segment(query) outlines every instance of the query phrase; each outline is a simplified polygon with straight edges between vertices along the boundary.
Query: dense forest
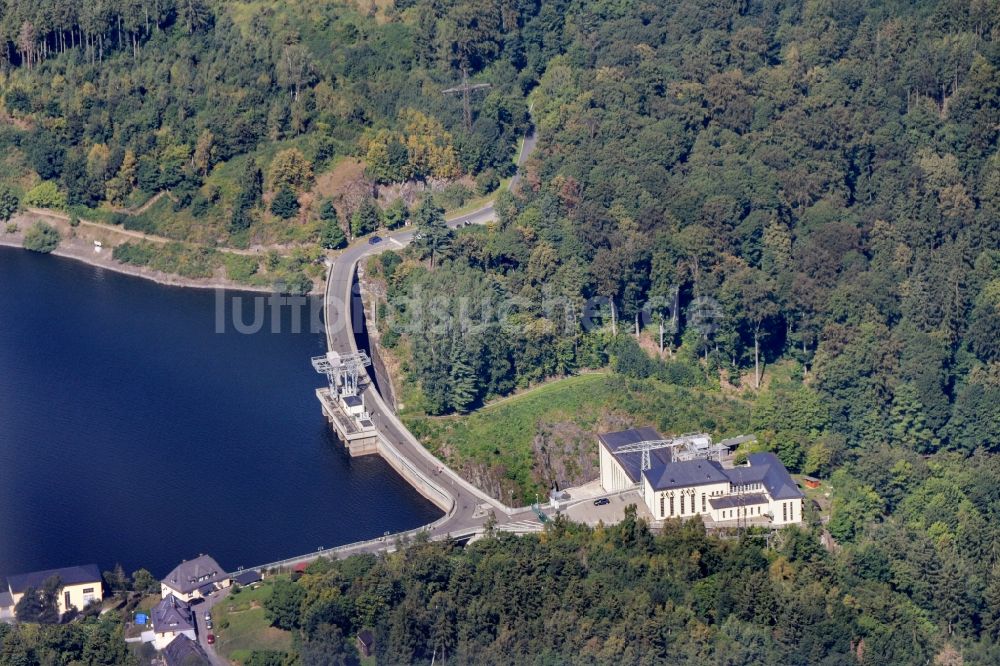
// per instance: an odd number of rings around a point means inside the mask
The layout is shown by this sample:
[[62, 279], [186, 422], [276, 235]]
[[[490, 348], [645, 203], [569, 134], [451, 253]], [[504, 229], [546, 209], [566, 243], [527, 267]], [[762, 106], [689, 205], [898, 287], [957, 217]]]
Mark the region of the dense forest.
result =
[[[497, 199], [498, 222], [488, 228], [447, 233], [437, 221], [422, 224], [435, 247], [419, 243], [399, 257], [384, 256], [371, 268], [387, 285], [383, 343], [403, 358], [403, 368], [423, 389], [414, 402], [428, 414], [460, 413], [542, 379], [607, 365], [632, 378], [654, 377], [678, 385], [740, 391], [752, 404], [754, 429], [791, 470], [824, 475], [860, 455], [889, 447], [894, 455], [997, 450], [1000, 421], [1000, 82], [997, 3], [747, 3], [733, 8], [701, 2], [645, 3], [568, 3], [521, 17], [519, 36], [544, 34], [546, 66], [529, 94], [540, 141], [519, 189]], [[792, 365], [800, 385], [768, 391], [769, 367]], [[496, 58], [517, 68], [516, 55], [501, 49]]]
[[[518, 537], [498, 532], [466, 547], [418, 538], [393, 554], [318, 561], [301, 573], [276, 577], [263, 604], [267, 623], [293, 633], [292, 650], [249, 652], [243, 662], [255, 666], [322, 666], [361, 663], [352, 637], [364, 628], [373, 632], [377, 664], [463, 663], [714, 664], [858, 664], [863, 666], [993, 664], [1000, 660], [1000, 567], [995, 562], [995, 524], [1000, 512], [1000, 498], [994, 482], [1000, 471], [995, 457], [980, 458], [971, 466], [955, 456], [929, 466], [916, 456], [886, 475], [898, 512], [863, 538], [831, 551], [820, 546], [818, 517], [810, 509], [807, 524], [767, 536], [754, 532], [722, 538], [707, 534], [700, 521], [670, 521], [656, 534], [630, 510], [619, 525], [591, 528], [556, 519], [541, 534]], [[58, 664], [117, 665], [139, 663], [141, 655], [125, 652], [120, 615], [113, 613], [70, 625], [0, 625], [0, 665]]]
[[[0, 88], [2, 92], [0, 200], [68, 212], [76, 218], [94, 219], [196, 245], [127, 243], [115, 256], [120, 262], [144, 265], [192, 277], [206, 277], [223, 267], [229, 277], [253, 284], [258, 273], [302, 286], [304, 268], [318, 259], [312, 249], [342, 247], [345, 237], [403, 223], [414, 195], [431, 186], [455, 206], [491, 190], [514, 171], [513, 152], [528, 123], [520, 72], [503, 67], [490, 75], [491, 88], [477, 94], [476, 117], [466, 124], [461, 98], [441, 92], [484, 67], [490, 40], [501, 25], [473, 15], [444, 14], [449, 8], [355, 6], [348, 3], [248, 3], [187, 0], [100, 2], [3, 0], [0, 4]], [[297, 251], [293, 261], [255, 261], [212, 254], [204, 248], [253, 245]], [[405, 193], [381, 187], [404, 180], [415, 185]]]
[[[394, 287], [406, 298], [422, 292], [449, 297], [447, 302], [516, 299], [515, 327], [487, 320], [473, 337], [437, 326], [410, 326], [403, 309], [400, 328], [421, 351], [413, 369], [428, 390], [446, 392], [428, 401], [429, 412], [444, 412], [468, 406], [446, 391], [452, 356], [496, 369], [498, 356], [512, 367], [502, 382], [481, 371], [472, 387], [477, 401], [550, 375], [601, 362], [587, 342], [586, 303], [600, 298], [612, 334], [646, 326], [657, 341], [662, 318], [664, 357], [698, 362], [706, 380], [758, 385], [766, 365], [785, 358], [797, 361], [850, 446], [873, 446], [890, 440], [923, 454], [945, 448], [969, 451], [988, 443], [996, 424], [996, 381], [1000, 223], [1000, 164], [996, 155], [1000, 99], [995, 4], [926, 3], [749, 3], [732, 12], [706, 3], [629, 4], [566, 3], [566, 21], [547, 25], [546, 42], [560, 45], [531, 95], [541, 142], [518, 195], [500, 197], [496, 227], [451, 238], [435, 269], [408, 264], [394, 270]], [[627, 363], [635, 373], [662, 372], [695, 381], [685, 370]], [[699, 327], [707, 305], [713, 325]], [[545, 10], [524, 27], [540, 26]]]
[[[939, 561], [933, 553], [946, 536], [931, 538], [892, 520], [875, 539], [830, 553], [820, 546], [816, 530], [789, 528], [767, 540], [762, 533], [729, 540], [707, 535], [700, 521], [670, 522], [655, 535], [632, 513], [616, 526], [589, 528], [557, 520], [540, 535], [517, 537], [502, 533], [465, 547], [419, 540], [401, 552], [381, 558], [366, 556], [314, 563], [295, 581], [278, 580], [264, 605], [271, 624], [295, 632], [295, 652], [251, 654], [247, 664], [358, 664], [352, 636], [364, 629], [372, 630], [379, 664], [467, 663], [706, 664], [859, 664], [996, 664], [1000, 582], [995, 571], [984, 571], [978, 554], [987, 546], [974, 524], [965, 522], [952, 548], [960, 553], [954, 559]], [[997, 510], [990, 475], [974, 475], [959, 482], [992, 512]], [[934, 511], [917, 501], [907, 508], [908, 519], [934, 519]]]
[[[301, 663], [317, 663], [326, 650], [353, 661], [350, 632], [371, 626], [385, 661], [791, 663], [995, 663], [1000, 660], [1000, 491], [1000, 164], [1000, 5], [995, 1], [748, 0], [744, 2], [595, 0], [400, 0], [367, 4], [281, 2], [0, 0], [1, 210], [27, 205], [61, 209], [176, 240], [163, 248], [135, 242], [115, 251], [121, 261], [204, 273], [212, 269], [213, 247], [281, 243], [295, 256], [226, 260], [230, 275], [280, 274], [303, 289], [321, 251], [412, 217], [420, 238], [407, 251], [385, 253], [369, 267], [388, 292], [379, 317], [382, 343], [398, 355], [428, 415], [462, 413], [541, 380], [606, 365], [627, 378], [739, 395], [751, 404], [751, 427], [791, 470], [820, 476], [832, 485], [831, 550], [818, 548], [818, 531], [787, 532], [771, 547], [707, 537], [695, 526], [672, 526], [655, 537], [636, 521], [594, 531], [560, 523], [540, 537], [490, 539], [466, 549], [419, 543], [402, 555], [319, 565], [283, 591], [273, 621], [299, 632]], [[540, 141], [518, 188], [497, 195], [495, 224], [452, 231], [443, 224], [443, 209], [495, 190], [512, 171], [517, 140], [533, 123]], [[23, 653], [49, 634], [0, 627], [0, 663], [36, 663]], [[441, 93], [466, 78], [492, 86], [471, 95], [468, 123], [461, 98]], [[84, 633], [52, 663], [82, 660]], [[348, 184], [332, 182], [351, 159], [363, 167]], [[775, 367], [789, 368], [795, 382], [769, 386]]]

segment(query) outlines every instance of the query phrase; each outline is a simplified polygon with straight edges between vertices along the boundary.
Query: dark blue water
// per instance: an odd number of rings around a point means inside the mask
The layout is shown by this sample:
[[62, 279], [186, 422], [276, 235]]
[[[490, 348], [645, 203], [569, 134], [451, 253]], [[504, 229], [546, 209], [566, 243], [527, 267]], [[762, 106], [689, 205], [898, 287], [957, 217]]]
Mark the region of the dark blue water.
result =
[[326, 350], [321, 335], [291, 332], [291, 314], [285, 310], [280, 333], [239, 334], [228, 324], [226, 333], [216, 334], [216, 295], [213, 291], [171, 288], [63, 259], [0, 247], [0, 575], [92, 562], [107, 570], [119, 561], [129, 572], [142, 566], [161, 576], [182, 559], [209, 552], [225, 568], [254, 565], [429, 523], [441, 514], [376, 456], [351, 459], [327, 427], [313, 392], [323, 381], [310, 367], [309, 358]]

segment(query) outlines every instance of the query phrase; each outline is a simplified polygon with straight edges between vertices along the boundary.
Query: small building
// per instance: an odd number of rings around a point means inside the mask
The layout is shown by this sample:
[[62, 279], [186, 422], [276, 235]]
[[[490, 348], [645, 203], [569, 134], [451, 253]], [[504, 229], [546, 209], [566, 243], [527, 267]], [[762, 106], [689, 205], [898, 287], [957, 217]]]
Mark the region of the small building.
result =
[[232, 582], [241, 586], [253, 586], [262, 581], [262, 577], [259, 571], [252, 569], [240, 572], [232, 577]]
[[229, 576], [218, 564], [213, 558], [207, 555], [201, 555], [193, 560], [182, 562], [161, 581], [161, 596], [165, 598], [170, 595], [174, 595], [179, 599], [186, 602], [205, 597], [217, 590], [229, 587], [231, 581]]
[[190, 605], [171, 594], [164, 598], [152, 609], [151, 614], [153, 629], [153, 645], [158, 650], [163, 650], [177, 638], [183, 636], [192, 640], [196, 640], [196, 621]]
[[664, 439], [651, 427], [599, 435], [601, 484], [607, 493], [638, 489], [654, 519], [689, 518], [697, 515], [721, 525], [754, 523], [778, 526], [801, 523], [803, 495], [778, 458], [772, 453], [750, 453], [746, 465], [726, 468], [715, 458], [715, 449], [723, 444], [713, 446], [707, 437], [683, 436], [683, 447], [654, 448], [648, 451], [648, 469], [643, 469], [643, 453], [634, 446], [642, 442], [658, 442]]
[[346, 395], [341, 398], [345, 410], [349, 415], [359, 419], [364, 418], [366, 412], [363, 397], [362, 395]]
[[[0, 599], [2, 603], [9, 603], [10, 614], [13, 615], [13, 609], [29, 589], [41, 589], [46, 582], [55, 577], [60, 581], [57, 597], [57, 605], [60, 615], [75, 609], [79, 611], [94, 603], [100, 603], [103, 599], [103, 585], [101, 573], [96, 565], [90, 564], [42, 571], [25, 574], [7, 576], [9, 600]], [[0, 616], [4, 609], [0, 608]]]
[[364, 657], [371, 657], [374, 650], [374, 636], [369, 630], [364, 629], [356, 635], [357, 648], [360, 654]]
[[163, 656], [167, 666], [209, 666], [211, 662], [203, 647], [195, 640], [185, 635], [181, 635], [174, 639], [163, 651]]

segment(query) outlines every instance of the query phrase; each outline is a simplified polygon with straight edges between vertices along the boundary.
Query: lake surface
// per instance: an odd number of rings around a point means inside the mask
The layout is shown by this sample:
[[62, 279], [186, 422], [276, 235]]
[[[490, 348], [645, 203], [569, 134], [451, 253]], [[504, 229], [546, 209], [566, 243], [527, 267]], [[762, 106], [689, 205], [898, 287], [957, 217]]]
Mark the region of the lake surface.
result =
[[263, 333], [240, 334], [228, 319], [225, 333], [216, 333], [216, 292], [168, 287], [64, 259], [0, 247], [0, 575], [95, 562], [105, 571], [119, 562], [130, 572], [142, 566], [160, 577], [181, 561], [208, 552], [227, 569], [260, 564], [427, 523], [442, 515], [376, 455], [351, 459], [326, 424], [313, 391], [326, 381], [312, 370], [309, 357], [326, 352], [322, 335], [292, 332], [292, 312], [283, 310], [279, 334], [271, 332], [270, 312]]

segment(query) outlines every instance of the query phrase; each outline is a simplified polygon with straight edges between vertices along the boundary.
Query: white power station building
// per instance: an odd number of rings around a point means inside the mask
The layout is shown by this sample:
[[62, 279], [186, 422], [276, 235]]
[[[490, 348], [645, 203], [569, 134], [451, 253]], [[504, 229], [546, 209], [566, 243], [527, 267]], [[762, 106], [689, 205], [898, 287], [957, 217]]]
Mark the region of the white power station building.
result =
[[728, 448], [722, 444], [713, 446], [708, 435], [690, 435], [666, 440], [653, 429], [647, 427], [599, 435], [601, 484], [607, 493], [639, 488], [653, 519], [688, 518], [698, 515], [724, 526], [728, 524], [769, 524], [777, 526], [800, 523], [802, 519], [802, 493], [774, 453], [750, 453], [746, 465], [727, 468], [721, 464], [719, 450]]

